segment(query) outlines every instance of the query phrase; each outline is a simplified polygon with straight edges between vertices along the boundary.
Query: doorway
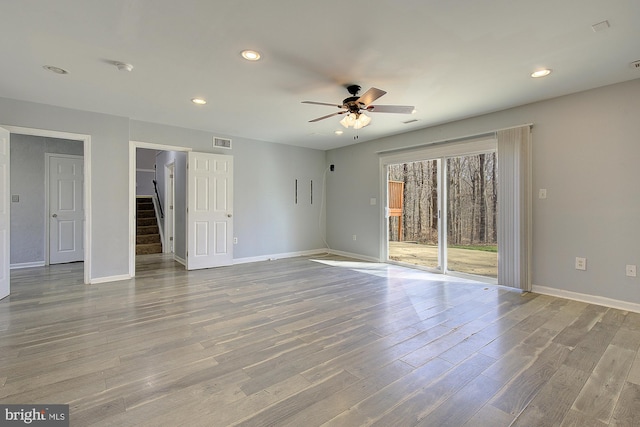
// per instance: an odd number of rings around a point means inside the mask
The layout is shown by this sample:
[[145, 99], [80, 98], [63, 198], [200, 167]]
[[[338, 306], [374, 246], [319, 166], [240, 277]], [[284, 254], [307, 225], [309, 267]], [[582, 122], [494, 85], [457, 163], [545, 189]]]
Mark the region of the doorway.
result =
[[396, 156], [383, 161], [387, 196], [386, 235], [386, 250], [387, 260], [416, 266], [440, 273], [468, 276], [492, 283], [497, 283], [498, 271], [498, 211], [497, 184], [498, 168], [495, 140], [478, 144], [455, 144], [450, 147], [438, 147], [420, 152]]
[[[83, 269], [84, 273], [83, 282], [87, 284], [91, 283], [90, 273], [91, 269], [91, 247], [88, 243], [91, 239], [91, 206], [90, 202], [91, 198], [91, 136], [87, 135], [55, 131], [3, 125], [0, 129], [0, 141], [2, 141], [2, 152], [4, 156], [0, 166], [6, 173], [9, 169], [9, 153], [12, 142], [16, 144], [17, 135], [39, 137], [79, 142], [82, 148], [81, 153], [84, 157], [83, 168], [84, 184], [81, 191], [82, 195], [82, 203], [84, 207], [84, 226], [81, 233], [83, 260]], [[0, 251], [0, 257], [2, 261], [0, 268], [0, 298], [10, 294], [10, 283], [11, 253], [16, 245], [11, 243], [9, 239], [5, 237], [2, 241], [2, 247]], [[11, 178], [9, 174], [5, 174], [3, 184], [5, 197], [1, 205], [9, 209], [3, 209], [3, 214], [13, 210], [12, 218], [19, 218], [15, 213], [15, 204], [27, 199], [20, 199], [20, 193], [11, 195]], [[43, 266], [49, 258], [44, 252], [48, 250], [48, 246], [42, 243], [43, 252], [37, 261], [26, 261], [22, 263], [16, 267]], [[7, 214], [6, 222], [3, 218], [0, 222], [0, 233], [7, 237], [10, 230], [10, 225]], [[42, 218], [39, 223], [49, 223]], [[45, 213], [44, 203], [40, 212]], [[45, 172], [41, 164], [40, 171]], [[43, 175], [42, 181], [44, 185], [45, 180]], [[43, 189], [41, 194], [45, 195]]]
[[[173, 202], [173, 259], [182, 264], [188, 269], [199, 269], [233, 264], [233, 156], [225, 155], [193, 152], [190, 148], [130, 141], [130, 246], [129, 269], [131, 277], [135, 277], [136, 255], [135, 251], [136, 233], [136, 161], [138, 148], [150, 149], [173, 155], [156, 163], [156, 175], [163, 205], [167, 206], [167, 187], [174, 187], [171, 197]], [[173, 183], [163, 175], [168, 172], [173, 175]], [[164, 220], [159, 230], [164, 230], [167, 224]]]

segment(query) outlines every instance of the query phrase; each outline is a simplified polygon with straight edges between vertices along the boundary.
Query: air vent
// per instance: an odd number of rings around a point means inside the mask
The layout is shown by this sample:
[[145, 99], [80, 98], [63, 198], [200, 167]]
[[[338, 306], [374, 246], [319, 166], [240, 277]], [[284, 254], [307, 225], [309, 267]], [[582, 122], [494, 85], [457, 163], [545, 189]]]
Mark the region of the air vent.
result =
[[408, 124], [413, 123], [419, 121], [416, 119], [412, 119], [410, 120], [402, 122], [405, 124]]
[[640, 60], [636, 61], [635, 61], [631, 63], [630, 64], [631, 68], [638, 69], [640, 70]]
[[232, 140], [223, 138], [214, 137], [214, 144], [213, 142], [214, 147], [224, 148], [227, 149], [231, 149], [232, 147]]

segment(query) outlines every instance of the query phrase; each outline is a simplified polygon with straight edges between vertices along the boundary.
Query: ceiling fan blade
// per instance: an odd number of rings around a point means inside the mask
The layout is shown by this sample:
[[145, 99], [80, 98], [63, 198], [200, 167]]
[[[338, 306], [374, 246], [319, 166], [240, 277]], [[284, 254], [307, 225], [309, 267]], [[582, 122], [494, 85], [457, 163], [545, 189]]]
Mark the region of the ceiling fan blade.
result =
[[308, 104], [321, 105], [330, 106], [334, 106], [340, 108], [344, 108], [342, 107], [344, 106], [335, 104], [319, 102], [309, 101], [302, 101], [302, 103]]
[[386, 94], [388, 92], [373, 87], [366, 91], [362, 96], [360, 96], [357, 102], [365, 105], [369, 105], [377, 99]]
[[344, 110], [346, 111], [342, 111], [334, 113], [324, 116], [308, 121], [310, 122], [315, 122], [328, 118], [346, 113], [348, 111]]
[[395, 113], [406, 114], [410, 114], [414, 111], [415, 107], [413, 106], [389, 105], [369, 105], [366, 109], [367, 111], [372, 112]]

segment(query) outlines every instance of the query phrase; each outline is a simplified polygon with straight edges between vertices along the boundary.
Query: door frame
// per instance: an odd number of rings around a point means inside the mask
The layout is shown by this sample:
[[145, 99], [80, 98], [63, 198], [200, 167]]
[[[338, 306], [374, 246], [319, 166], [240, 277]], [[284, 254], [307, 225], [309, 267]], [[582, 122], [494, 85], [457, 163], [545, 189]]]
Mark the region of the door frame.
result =
[[191, 152], [192, 148], [159, 144], [140, 141], [129, 141], [129, 228], [129, 275], [131, 278], [135, 277], [135, 259], [136, 255], [135, 251], [136, 241], [136, 172], [137, 148], [142, 148], [163, 151]]
[[446, 191], [446, 162], [441, 160], [451, 157], [476, 154], [493, 151], [497, 151], [497, 140], [494, 133], [460, 141], [436, 144], [428, 144], [415, 149], [397, 150], [386, 153], [379, 153], [380, 200], [384, 201], [381, 205], [380, 222], [380, 262], [391, 262], [388, 258], [388, 216], [387, 212], [388, 200], [388, 176], [387, 169], [388, 165], [406, 162], [412, 162], [424, 160], [439, 160], [440, 167], [438, 178], [442, 188], [438, 188], [440, 216], [438, 235], [439, 239], [438, 255], [441, 270], [424, 267], [413, 266], [425, 270], [454, 276], [471, 278], [489, 283], [497, 283], [497, 280], [480, 276], [472, 276], [464, 273], [452, 272], [447, 269], [447, 250], [446, 222], [447, 214], [445, 201], [447, 196]]
[[[84, 219], [85, 223], [83, 235], [84, 253], [84, 284], [91, 284], [91, 249], [92, 233], [91, 218], [92, 220], [91, 207], [91, 135], [32, 128], [7, 125], [2, 124], [0, 126], [10, 132], [9, 141], [9, 148], [11, 144], [11, 134], [17, 134], [79, 141], [83, 141], [83, 164], [84, 182], [83, 189]], [[45, 263], [48, 263], [48, 246], [45, 250]], [[48, 232], [48, 225], [45, 232]], [[10, 185], [10, 176], [9, 179], [9, 187]], [[46, 237], [48, 241], [48, 233]]]
[[174, 244], [175, 240], [175, 159], [169, 163], [164, 165], [164, 174], [165, 180], [164, 184], [165, 192], [165, 199], [167, 203], [165, 207], [164, 236], [165, 240], [164, 253], [175, 253], [175, 248]]
[[[45, 265], [50, 265], [50, 242], [51, 234], [49, 217], [50, 213], [50, 175], [50, 161], [51, 157], [60, 157], [78, 159], [82, 159], [84, 165], [84, 156], [76, 155], [52, 153], [45, 153], [45, 204], [44, 208], [46, 221], [45, 222], [45, 248], [44, 252], [45, 258]], [[83, 188], [84, 186], [84, 176], [83, 178]], [[85, 227], [85, 224], [83, 224], [83, 231]]]

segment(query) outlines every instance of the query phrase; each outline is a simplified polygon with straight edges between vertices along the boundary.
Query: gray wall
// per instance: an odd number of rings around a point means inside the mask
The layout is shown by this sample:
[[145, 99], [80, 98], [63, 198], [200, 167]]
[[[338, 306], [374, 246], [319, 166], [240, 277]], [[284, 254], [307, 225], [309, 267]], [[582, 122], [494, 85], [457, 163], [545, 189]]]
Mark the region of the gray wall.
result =
[[[87, 135], [91, 137], [91, 257], [91, 270], [88, 277], [93, 280], [125, 277], [129, 271], [129, 140], [186, 147], [199, 151], [234, 155], [235, 168], [234, 175], [235, 216], [234, 229], [240, 242], [235, 247], [234, 258], [248, 258], [312, 250], [324, 247], [318, 228], [320, 205], [304, 207], [294, 205], [292, 195], [293, 179], [302, 176], [320, 181], [325, 163], [325, 152], [233, 137], [234, 150], [214, 149], [212, 143], [214, 134], [205, 132], [136, 121], [127, 118], [0, 98], [0, 125], [39, 129]], [[315, 199], [319, 200], [319, 189]]]
[[155, 168], [156, 156], [158, 155], [158, 151], [141, 148], [136, 148], [136, 196], [151, 196], [155, 195], [155, 192], [153, 184], [153, 180], [156, 179]]
[[[90, 278], [104, 278], [128, 274], [129, 219], [128, 214], [129, 197], [128, 192], [129, 121], [127, 118], [49, 106], [40, 104], [0, 98], [0, 123], [13, 126], [82, 134], [91, 136], [91, 151], [90, 155], [92, 168], [91, 195], [92, 216], [91, 233], [91, 250], [92, 256]], [[87, 161], [88, 153], [84, 154]]]
[[[381, 195], [378, 151], [462, 137], [527, 123], [533, 123], [533, 285], [598, 296], [640, 304], [640, 278], [625, 277], [625, 264], [640, 264], [640, 134], [640, 79], [627, 82], [438, 126], [375, 141], [367, 142], [327, 152], [327, 162], [336, 164], [336, 171], [328, 175], [328, 204], [327, 208], [328, 242], [331, 248], [375, 258], [380, 257], [381, 231], [381, 206], [369, 206], [369, 198]], [[574, 270], [575, 256], [587, 257], [587, 271]], [[537, 199], [539, 188], [547, 188], [548, 199]], [[353, 233], [358, 235], [358, 241], [350, 240]]]
[[45, 262], [45, 233], [47, 216], [45, 202], [45, 153], [83, 155], [83, 142], [24, 135], [12, 135], [10, 151], [10, 178], [11, 194], [19, 197], [19, 202], [11, 202], [11, 209], [10, 231], [11, 239], [11, 264], [34, 263]]
[[[325, 247], [319, 230], [321, 185], [322, 177], [325, 167], [325, 152], [323, 151], [233, 137], [232, 150], [213, 148], [213, 134], [206, 132], [131, 120], [131, 139], [165, 145], [191, 147], [195, 151], [234, 155], [234, 233], [239, 242], [234, 248], [234, 258], [239, 259], [313, 250]], [[314, 179], [314, 204], [295, 203], [294, 188], [296, 177], [301, 181]], [[230, 136], [216, 134], [219, 138]]]

